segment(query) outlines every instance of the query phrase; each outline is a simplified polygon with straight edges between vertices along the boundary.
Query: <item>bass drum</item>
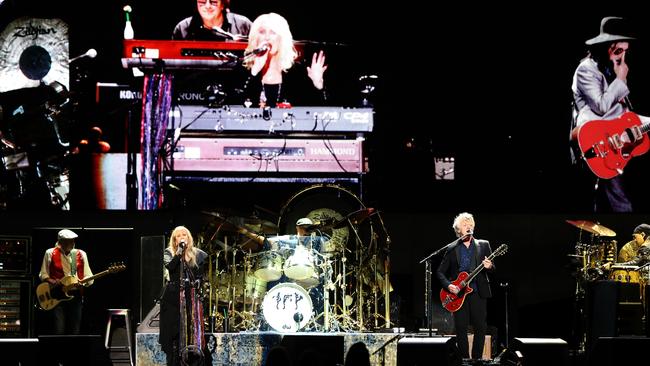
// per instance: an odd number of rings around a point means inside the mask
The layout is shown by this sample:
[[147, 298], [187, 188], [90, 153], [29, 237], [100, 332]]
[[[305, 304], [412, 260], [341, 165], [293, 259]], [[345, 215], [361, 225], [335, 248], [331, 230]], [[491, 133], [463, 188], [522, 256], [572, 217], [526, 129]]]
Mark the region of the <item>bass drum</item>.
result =
[[275, 330], [282, 333], [293, 332], [297, 332], [308, 324], [313, 315], [313, 307], [311, 299], [307, 291], [300, 286], [292, 283], [282, 283], [273, 287], [265, 296], [262, 305], [262, 312], [267, 323]]
[[[338, 185], [321, 184], [310, 186], [293, 195], [282, 207], [278, 224], [280, 234], [296, 234], [295, 224], [299, 218], [307, 217], [315, 221], [333, 220], [337, 221], [344, 220], [347, 215], [365, 207], [361, 200], [352, 192]], [[347, 225], [337, 229], [326, 228], [321, 231], [330, 238], [321, 249], [322, 254], [338, 256], [350, 243], [353, 234]], [[362, 226], [368, 225], [366, 221]]]

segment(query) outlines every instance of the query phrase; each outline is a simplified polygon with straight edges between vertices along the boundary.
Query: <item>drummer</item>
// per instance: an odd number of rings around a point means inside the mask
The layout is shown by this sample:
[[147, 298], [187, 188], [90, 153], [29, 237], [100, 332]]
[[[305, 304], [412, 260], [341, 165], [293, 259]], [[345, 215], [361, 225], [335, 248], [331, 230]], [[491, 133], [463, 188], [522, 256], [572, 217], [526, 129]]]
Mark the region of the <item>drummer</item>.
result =
[[243, 227], [239, 228], [239, 232], [256, 242], [262, 247], [261, 251], [276, 250], [295, 249], [299, 243], [308, 249], [312, 249], [319, 253], [326, 242], [330, 240], [328, 236], [320, 231], [321, 225], [315, 223], [310, 218], [304, 217], [296, 221], [296, 235], [281, 235], [268, 237], [251, 231]]
[[644, 223], [637, 226], [634, 230], [632, 236], [633, 240], [628, 242], [620, 249], [617, 262], [627, 262], [633, 259], [637, 254], [641, 246], [645, 244], [650, 243], [650, 225]]
[[297, 245], [301, 245], [308, 249], [312, 249], [317, 252], [320, 253], [324, 243], [330, 239], [319, 231], [319, 225], [315, 225], [313, 221], [309, 218], [305, 217], [297, 220], [295, 228], [296, 228], [296, 235], [288, 235], [272, 237], [268, 238], [268, 244], [265, 244], [265, 250], [274, 250], [295, 249]]

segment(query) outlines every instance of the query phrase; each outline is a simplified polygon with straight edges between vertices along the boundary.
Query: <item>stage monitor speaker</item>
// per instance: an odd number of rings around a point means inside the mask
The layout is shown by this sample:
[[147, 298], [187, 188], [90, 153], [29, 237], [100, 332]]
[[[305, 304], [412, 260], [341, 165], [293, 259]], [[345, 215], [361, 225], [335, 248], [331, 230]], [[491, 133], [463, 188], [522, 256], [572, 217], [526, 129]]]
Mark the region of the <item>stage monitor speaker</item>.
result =
[[285, 335], [282, 339], [280, 345], [286, 348], [292, 360], [292, 365], [330, 366], [335, 366], [344, 363], [344, 337], [341, 335], [306, 335]]
[[514, 338], [510, 346], [511, 355], [524, 366], [548, 365], [563, 366], [569, 366], [568, 343], [560, 338]]
[[462, 363], [462, 359], [455, 342], [455, 338], [451, 337], [423, 337], [419, 338], [404, 338], [398, 341], [397, 348], [397, 366], [412, 366], [435, 365], [447, 365], [460, 366]]
[[140, 244], [140, 271], [139, 275], [140, 285], [140, 304], [137, 322], [139, 323], [153, 308], [161, 294], [163, 283], [163, 253], [165, 246], [165, 236], [142, 236]]
[[617, 309], [618, 283], [614, 281], [597, 281], [587, 286], [586, 296], [587, 318], [587, 350], [592, 349], [598, 337], [612, 337], [617, 335]]
[[38, 339], [34, 338], [7, 338], [5, 339], [0, 339], [0, 359], [2, 360], [1, 364], [7, 366], [37, 366], [36, 357], [38, 353]]
[[103, 337], [99, 335], [43, 335], [38, 337], [39, 350], [38, 351], [38, 366], [85, 366], [89, 365], [98, 366], [112, 366], [108, 351], [105, 347]]
[[638, 364], [644, 357], [645, 352], [650, 348], [650, 338], [635, 336], [630, 336], [626, 337], [599, 337], [596, 341], [595, 345], [588, 357], [588, 366], [628, 365]]

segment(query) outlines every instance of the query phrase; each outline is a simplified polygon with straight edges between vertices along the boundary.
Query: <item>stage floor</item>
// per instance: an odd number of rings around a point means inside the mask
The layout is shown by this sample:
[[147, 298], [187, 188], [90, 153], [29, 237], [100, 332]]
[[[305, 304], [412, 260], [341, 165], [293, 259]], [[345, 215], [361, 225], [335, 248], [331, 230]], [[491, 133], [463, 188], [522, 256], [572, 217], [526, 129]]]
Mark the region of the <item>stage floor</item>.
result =
[[[292, 345], [301, 350], [306, 350], [305, 345], [309, 346], [313, 344], [316, 351], [322, 353], [329, 359], [334, 359], [343, 365], [343, 358], [348, 349], [356, 342], [364, 342], [371, 355], [371, 363], [375, 365], [384, 365], [391, 366], [396, 365], [397, 343], [400, 333], [327, 333], [305, 332], [289, 333], [267, 332], [240, 332], [238, 333], [205, 333], [208, 339], [207, 345], [212, 361], [212, 365], [232, 365], [243, 366], [264, 365], [267, 353], [275, 346], [282, 344], [291, 350]], [[166, 366], [165, 354], [160, 348], [158, 341], [158, 333], [136, 333], [136, 365], [141, 366]], [[339, 348], [330, 352], [331, 347]], [[293, 357], [301, 357], [294, 352]], [[339, 349], [341, 342], [343, 346]]]

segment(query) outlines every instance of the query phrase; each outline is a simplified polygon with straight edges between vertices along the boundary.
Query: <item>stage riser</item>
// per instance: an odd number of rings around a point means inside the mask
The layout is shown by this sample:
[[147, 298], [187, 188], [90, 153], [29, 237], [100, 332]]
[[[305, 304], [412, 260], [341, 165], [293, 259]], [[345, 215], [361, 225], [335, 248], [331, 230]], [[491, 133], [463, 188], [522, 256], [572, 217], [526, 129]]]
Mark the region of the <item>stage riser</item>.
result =
[[[283, 341], [284, 335], [277, 333], [257, 332], [255, 333], [213, 333], [216, 349], [212, 354], [212, 365], [263, 365], [266, 358], [266, 354], [275, 346], [287, 343]], [[382, 350], [373, 356], [372, 353], [394, 338], [397, 334], [387, 333], [335, 333], [331, 334], [319, 333], [292, 333], [286, 335], [293, 337], [299, 336], [307, 338], [301, 340], [300, 344], [309, 343], [309, 336], [314, 338], [315, 348], [320, 351], [317, 344], [322, 336], [343, 337], [343, 346], [342, 355], [346, 354], [347, 350], [356, 342], [363, 342], [369, 350], [371, 355], [371, 364], [382, 365]], [[148, 366], [166, 366], [165, 353], [160, 349], [157, 333], [136, 333], [136, 364]], [[385, 366], [396, 366], [397, 341], [392, 341], [385, 347]]]

